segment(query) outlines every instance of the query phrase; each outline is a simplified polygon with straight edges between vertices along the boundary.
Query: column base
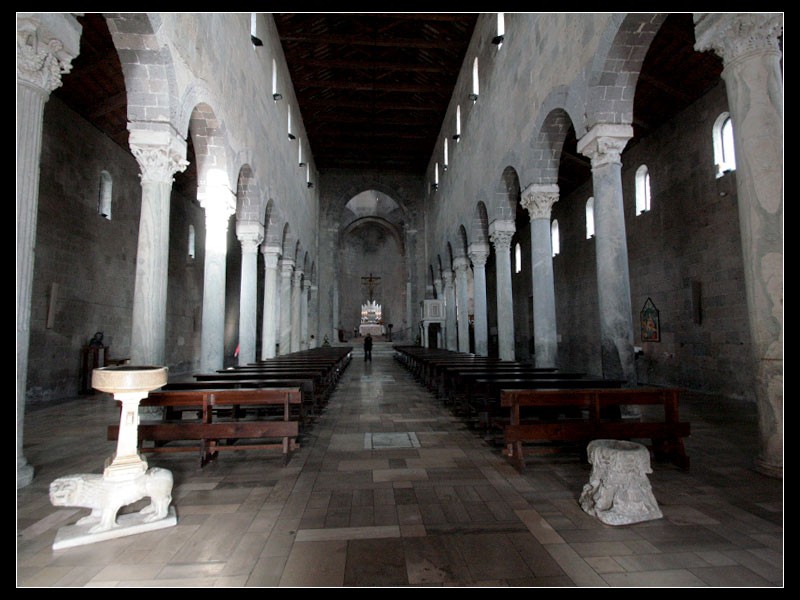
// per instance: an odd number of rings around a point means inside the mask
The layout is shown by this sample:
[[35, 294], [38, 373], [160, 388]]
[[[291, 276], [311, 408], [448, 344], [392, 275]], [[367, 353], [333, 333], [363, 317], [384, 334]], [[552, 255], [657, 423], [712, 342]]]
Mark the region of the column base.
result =
[[135, 513], [120, 515], [117, 519], [117, 526], [112, 529], [95, 533], [90, 532], [92, 524], [66, 526], [59, 529], [51, 549], [56, 550], [89, 544], [170, 527], [177, 525], [176, 509], [171, 506], [166, 517], [157, 521], [146, 522], [144, 516], [139, 513]]

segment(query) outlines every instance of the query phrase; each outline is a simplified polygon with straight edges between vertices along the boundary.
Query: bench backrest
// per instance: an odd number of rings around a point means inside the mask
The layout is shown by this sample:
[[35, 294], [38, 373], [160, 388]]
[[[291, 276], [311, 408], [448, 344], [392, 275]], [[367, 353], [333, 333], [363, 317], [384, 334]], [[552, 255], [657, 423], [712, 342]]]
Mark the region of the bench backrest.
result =
[[221, 406], [245, 405], [250, 404], [300, 404], [302, 400], [300, 388], [255, 388], [251, 389], [178, 390], [152, 392], [139, 403], [143, 406], [198, 406], [202, 405]]

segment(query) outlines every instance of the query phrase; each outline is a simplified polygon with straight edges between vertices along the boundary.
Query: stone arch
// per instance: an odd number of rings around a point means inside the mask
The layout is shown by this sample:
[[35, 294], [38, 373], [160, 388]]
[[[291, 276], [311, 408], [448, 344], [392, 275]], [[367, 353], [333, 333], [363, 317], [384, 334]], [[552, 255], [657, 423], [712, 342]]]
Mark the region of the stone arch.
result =
[[405, 247], [404, 238], [399, 227], [384, 218], [369, 216], [365, 216], [350, 222], [342, 231], [339, 240], [339, 246], [341, 247], [348, 234], [352, 233], [357, 228], [372, 224], [385, 229], [395, 240], [403, 256], [405, 253]]
[[403, 188], [386, 184], [379, 176], [366, 176], [363, 180], [345, 187], [326, 207], [329, 216], [333, 222], [337, 222], [341, 217], [342, 212], [351, 199], [366, 191], [375, 190], [394, 200], [403, 212], [404, 221], [411, 221], [414, 215], [410, 208], [414, 203], [413, 197]]
[[588, 74], [588, 86], [585, 112], [587, 121], [582, 125], [579, 137], [597, 123], [620, 124], [630, 125], [633, 121], [633, 105], [635, 88], [643, 62], [650, 44], [667, 16], [665, 13], [628, 13], [614, 16], [609, 23], [606, 35], [601, 36], [601, 43], [596, 52], [594, 61]]
[[158, 33], [161, 27], [161, 16], [157, 13], [117, 13], [106, 15], [106, 21], [120, 59], [126, 86], [128, 119], [135, 129], [136, 123], [159, 123], [170, 124], [178, 131], [186, 131], [179, 127], [179, 118], [178, 85], [169, 45], [160, 41]]
[[282, 249], [281, 254], [284, 260], [294, 260], [295, 252], [295, 236], [291, 229], [290, 225], [287, 220], [284, 224], [282, 232], [280, 245]]
[[456, 245], [455, 256], [466, 256], [468, 252], [469, 241], [466, 229], [464, 225], [460, 223], [458, 230], [458, 240]]
[[482, 201], [478, 201], [475, 206], [471, 230], [472, 237], [474, 242], [489, 243], [489, 235], [488, 231], [489, 221], [488, 211], [484, 202]]
[[493, 220], [509, 220], [514, 221], [516, 216], [517, 206], [519, 202], [521, 190], [520, 182], [517, 170], [511, 166], [507, 166], [503, 171], [496, 187], [494, 196], [491, 216]]
[[272, 198], [269, 198], [266, 203], [264, 214], [264, 244], [271, 246], [277, 246], [281, 247], [283, 243], [283, 228], [279, 225], [283, 221], [280, 208]]
[[531, 144], [533, 158], [527, 167], [530, 174], [530, 179], [525, 181], [529, 184], [556, 184], [558, 180], [558, 175], [561, 157], [565, 139], [573, 125], [573, 121], [568, 112], [563, 108], [557, 107], [544, 114], [544, 117]]
[[197, 163], [198, 187], [197, 197], [201, 204], [213, 198], [223, 202], [233, 202], [233, 198], [223, 196], [225, 190], [231, 191], [230, 173], [227, 167], [227, 144], [223, 125], [217, 118], [211, 106], [205, 103], [200, 103], [193, 109], [189, 124], [189, 129]]
[[260, 209], [261, 203], [261, 196], [258, 183], [250, 166], [246, 164], [240, 169], [237, 182], [236, 203], [236, 213], [238, 221], [245, 221], [260, 222], [260, 217], [262, 213]]

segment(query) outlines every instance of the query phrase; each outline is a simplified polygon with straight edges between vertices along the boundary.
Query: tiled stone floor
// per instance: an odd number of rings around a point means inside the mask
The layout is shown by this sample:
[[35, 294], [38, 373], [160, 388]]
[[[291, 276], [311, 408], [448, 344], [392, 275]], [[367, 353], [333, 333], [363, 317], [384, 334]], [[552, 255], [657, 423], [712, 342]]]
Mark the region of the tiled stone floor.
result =
[[750, 468], [758, 448], [754, 409], [700, 396], [687, 396], [682, 417], [692, 423], [692, 436], [686, 443], [693, 467], [690, 473], [656, 462], [650, 481], [665, 518], [621, 527], [606, 526], [583, 512], [577, 501], [591, 467], [569, 456], [540, 459], [521, 476], [487, 443], [425, 391], [393, 358], [389, 344], [378, 344], [371, 365], [356, 355], [323, 414], [302, 436], [302, 446], [285, 468], [276, 454], [254, 451], [226, 453], [201, 470], [194, 454], [148, 455], [149, 464], [173, 470], [177, 527], [56, 551], [51, 547], [58, 529], [88, 513], [87, 509], [53, 507], [49, 501], [48, 486], [58, 476], [75, 473], [100, 473], [115, 444], [106, 441], [105, 428], [119, 419], [114, 403], [101, 394], [26, 412], [25, 456], [35, 469], [34, 482], [17, 492], [17, 587], [493, 586], [584, 587], [783, 587], [783, 482], [762, 476]]

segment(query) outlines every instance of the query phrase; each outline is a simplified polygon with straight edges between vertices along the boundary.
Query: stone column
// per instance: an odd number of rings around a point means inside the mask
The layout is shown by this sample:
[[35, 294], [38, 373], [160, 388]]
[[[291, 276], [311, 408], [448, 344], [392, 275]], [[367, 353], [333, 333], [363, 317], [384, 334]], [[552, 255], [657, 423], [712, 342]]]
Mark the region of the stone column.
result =
[[725, 81], [734, 133], [737, 193], [744, 264], [744, 274], [755, 380], [755, 395], [759, 413], [761, 448], [755, 465], [763, 474], [783, 478], [783, 254], [784, 250], [783, 163], [783, 80], [779, 37], [783, 31], [783, 19], [781, 14], [695, 14], [696, 50], [713, 50], [723, 58], [724, 66], [722, 77]]
[[235, 211], [235, 198], [230, 190], [222, 186], [206, 186], [203, 192], [198, 194], [198, 199], [205, 212], [206, 233], [201, 343], [201, 372], [211, 372], [224, 367], [224, 329], [226, 282], [227, 233], [230, 217]]
[[339, 321], [339, 304], [338, 281], [338, 273], [334, 271], [333, 275], [332, 298], [332, 336], [330, 340], [332, 345], [339, 341], [338, 334], [340, 326]]
[[256, 358], [257, 302], [257, 256], [258, 246], [263, 239], [263, 225], [257, 222], [238, 222], [236, 226], [236, 233], [242, 247], [240, 306], [239, 331], [239, 348], [238, 365], [245, 365], [255, 362]]
[[496, 288], [499, 358], [503, 360], [515, 360], [514, 319], [511, 271], [510, 246], [515, 229], [514, 221], [496, 220], [489, 225], [489, 236], [495, 250], [496, 264]]
[[436, 293], [436, 299], [444, 299], [444, 296], [442, 280], [441, 278], [436, 278], [434, 281], [434, 289]]
[[469, 245], [469, 257], [473, 266], [474, 319], [475, 353], [482, 356], [488, 356], [488, 321], [485, 267], [490, 251], [489, 243], [481, 242], [474, 242]]
[[278, 315], [278, 308], [277, 303], [279, 295], [277, 284], [277, 268], [281, 247], [262, 245], [261, 250], [265, 266], [262, 329], [262, 343], [261, 360], [276, 357], [276, 319]]
[[279, 320], [280, 326], [279, 352], [282, 356], [291, 352], [291, 320], [292, 304], [291, 300], [292, 286], [292, 275], [294, 268], [294, 260], [286, 257], [281, 260], [281, 291]]
[[44, 105], [52, 91], [62, 85], [61, 75], [70, 72], [72, 59], [78, 55], [81, 26], [71, 14], [35, 14], [17, 13], [16, 86], [16, 284], [17, 295], [16, 316], [16, 440], [17, 488], [26, 487], [33, 479], [33, 468], [27, 461], [23, 453], [23, 435], [26, 398], [32, 288], [39, 188], [39, 175]]
[[303, 278], [300, 290], [300, 350], [305, 350], [309, 348], [309, 300], [309, 292], [311, 285], [311, 281], [307, 278]]
[[131, 364], [161, 366], [166, 364], [166, 312], [168, 277], [170, 204], [173, 177], [175, 172], [183, 171], [189, 163], [183, 158], [186, 154], [186, 142], [173, 131], [140, 129], [133, 129], [129, 136], [129, 146], [140, 167], [142, 194], [138, 239], [132, 318], [131, 347]]
[[456, 277], [456, 311], [457, 331], [458, 335], [457, 344], [458, 351], [468, 353], [469, 351], [469, 324], [468, 301], [468, 272], [470, 268], [469, 260], [464, 256], [458, 256], [453, 260]]
[[309, 283], [310, 287], [309, 294], [309, 303], [308, 326], [309, 330], [308, 343], [308, 348], [315, 348], [321, 345], [319, 338], [319, 307], [318, 286], [310, 282]]
[[598, 124], [579, 140], [577, 150], [591, 159], [595, 203], [594, 207], [597, 283], [601, 341], [601, 356], [603, 377], [625, 380], [627, 386], [634, 387], [637, 383], [634, 359], [634, 344], [628, 258], [621, 178], [621, 152], [632, 135], [632, 127], [628, 125]]
[[303, 271], [299, 269], [295, 269], [291, 290], [291, 313], [290, 317], [291, 329], [291, 333], [290, 342], [291, 352], [296, 352], [300, 350], [301, 332], [300, 316], [301, 314], [301, 301], [302, 289]]
[[454, 281], [453, 272], [448, 268], [442, 271], [442, 277], [444, 284], [445, 312], [445, 346], [448, 350], [457, 351], [458, 346], [457, 342], [456, 319], [456, 307]]
[[530, 216], [531, 238], [533, 314], [534, 328], [535, 363], [537, 367], [554, 368], [557, 362], [557, 335], [551, 230], [551, 208], [559, 198], [558, 186], [553, 184], [549, 185], [532, 184], [522, 194], [521, 205], [528, 210]]

